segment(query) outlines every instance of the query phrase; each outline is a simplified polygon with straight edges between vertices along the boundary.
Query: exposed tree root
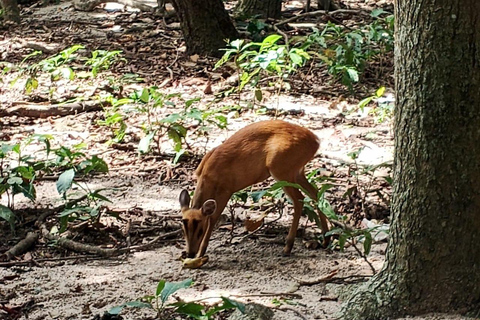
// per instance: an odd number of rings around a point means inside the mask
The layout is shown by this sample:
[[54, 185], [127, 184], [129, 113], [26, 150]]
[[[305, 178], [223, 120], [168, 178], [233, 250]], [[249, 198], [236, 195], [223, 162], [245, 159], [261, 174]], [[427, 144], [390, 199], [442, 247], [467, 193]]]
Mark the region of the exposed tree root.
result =
[[14, 115], [26, 117], [41, 118], [46, 118], [52, 116], [63, 116], [76, 114], [80, 112], [99, 111], [103, 109], [103, 106], [107, 103], [98, 101], [83, 101], [81, 102], [76, 102], [63, 104], [51, 105], [44, 105], [25, 102], [15, 102], [13, 106], [4, 110], [0, 110], [0, 116], [12, 116]]
[[82, 243], [62, 237], [50, 234], [46, 226], [43, 223], [40, 227], [40, 229], [44, 238], [51, 241], [56, 241], [57, 245], [63, 248], [77, 252], [84, 253], [90, 253], [98, 255], [104, 257], [110, 257], [126, 253], [133, 251], [140, 251], [145, 250], [149, 248], [158, 241], [164, 239], [180, 234], [183, 231], [180, 229], [167, 233], [158, 236], [149, 242], [145, 244], [123, 248], [111, 249], [100, 248], [100, 247]]
[[12, 259], [14, 257], [22, 254], [26, 252], [35, 244], [39, 237], [38, 233], [34, 232], [29, 232], [25, 238], [20, 241], [14, 246], [7, 251], [4, 255], [5, 259], [4, 260], [8, 261]]
[[316, 285], [322, 283], [343, 283], [341, 284], [356, 282], [361, 281], [366, 278], [370, 278], [373, 276], [371, 275], [354, 275], [343, 277], [335, 277], [335, 276], [338, 272], [338, 270], [334, 270], [329, 274], [321, 278], [313, 280], [304, 280], [293, 277], [298, 283], [301, 286], [307, 286]]
[[119, 249], [106, 249], [91, 245], [85, 244], [62, 237], [51, 234], [43, 223], [40, 228], [42, 233], [42, 236], [46, 239], [52, 241], [56, 241], [57, 245], [66, 249], [71, 250], [77, 252], [86, 253], [90, 253], [98, 255], [105, 257], [110, 257], [119, 254]]

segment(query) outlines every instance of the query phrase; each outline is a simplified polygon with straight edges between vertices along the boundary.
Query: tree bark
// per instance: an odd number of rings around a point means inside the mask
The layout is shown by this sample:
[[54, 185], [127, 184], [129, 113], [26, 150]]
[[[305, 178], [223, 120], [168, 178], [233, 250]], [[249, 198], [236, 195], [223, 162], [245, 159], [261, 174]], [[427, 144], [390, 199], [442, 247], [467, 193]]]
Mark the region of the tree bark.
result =
[[222, 0], [173, 0], [172, 3], [179, 17], [183, 34], [186, 44], [188, 54], [199, 54], [221, 56], [223, 53], [217, 49], [226, 47], [225, 39], [233, 40], [238, 38], [238, 34], [229, 16], [224, 7]]
[[17, 0], [0, 0], [1, 7], [4, 9], [4, 17], [6, 21], [12, 21], [18, 23], [20, 22], [20, 12], [18, 6]]
[[235, 15], [243, 17], [248, 16], [246, 17], [256, 16], [259, 18], [266, 19], [271, 18], [275, 19], [279, 19], [281, 16], [282, 0], [240, 0], [237, 5], [235, 9]]
[[355, 291], [342, 307], [343, 319], [384, 319], [408, 314], [417, 315], [429, 312], [466, 312], [480, 308], [480, 89], [480, 0], [395, 0], [396, 27], [395, 70], [396, 83], [394, 184], [393, 189], [391, 237], [384, 266], [381, 272]]

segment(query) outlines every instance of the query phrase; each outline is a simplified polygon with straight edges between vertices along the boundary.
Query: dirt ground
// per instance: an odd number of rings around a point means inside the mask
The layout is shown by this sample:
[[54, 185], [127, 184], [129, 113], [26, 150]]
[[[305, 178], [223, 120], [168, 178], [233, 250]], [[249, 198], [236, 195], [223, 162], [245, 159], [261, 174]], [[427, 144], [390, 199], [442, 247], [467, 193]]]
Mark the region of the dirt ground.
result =
[[[19, 257], [8, 267], [0, 267], [0, 306], [18, 310], [9, 314], [0, 309], [0, 319], [92, 319], [113, 307], [154, 293], [159, 280], [180, 281], [190, 278], [195, 281], [192, 287], [178, 291], [173, 297], [187, 301], [200, 300], [208, 304], [218, 302], [220, 295], [244, 302], [256, 302], [274, 309], [274, 319], [335, 319], [353, 280], [366, 280], [372, 273], [371, 268], [352, 246], [343, 251], [306, 248], [320, 231], [304, 217], [291, 257], [282, 256], [283, 241], [289, 227], [291, 207], [287, 206], [283, 215], [273, 211], [265, 220], [267, 226], [248, 236], [242, 224], [247, 216], [261, 215], [260, 209], [243, 206], [231, 209], [236, 213], [233, 223], [227, 211], [223, 223], [214, 234], [208, 250], [209, 262], [199, 270], [184, 269], [180, 260], [184, 242], [179, 234], [157, 242], [150, 250], [134, 252], [110, 259], [74, 253], [53, 246], [51, 242], [40, 240], [33, 250]], [[174, 166], [171, 159], [172, 146], [167, 139], [160, 145], [165, 154], [141, 157], [131, 148], [111, 148], [104, 143], [111, 132], [95, 123], [103, 117], [102, 110], [66, 116], [38, 119], [14, 115], [0, 118], [0, 141], [17, 142], [31, 134], [50, 133], [55, 139], [55, 146], [86, 143], [88, 153], [101, 156], [109, 165], [110, 173], [84, 182], [92, 189], [108, 188], [104, 194], [112, 201], [107, 207], [120, 213], [121, 221], [107, 215], [102, 220], [102, 229], [89, 227], [69, 234], [79, 240], [110, 248], [125, 245], [124, 234], [130, 234], [132, 245], [145, 244], [160, 234], [178, 230], [180, 226], [178, 198], [181, 189], [194, 189], [194, 170], [200, 159], [194, 157]], [[25, 20], [21, 27], [1, 30], [0, 49], [2, 60], [18, 64], [31, 50], [33, 43], [63, 47], [77, 42], [91, 48], [101, 47], [107, 38], [109, 49], [122, 49], [129, 62], [111, 70], [120, 73], [135, 72], [143, 76], [147, 84], [164, 86], [167, 92], [180, 92], [187, 98], [202, 96], [202, 103], [215, 101], [203, 91], [209, 80], [203, 71], [211, 66], [211, 61], [198, 61], [183, 55], [180, 31], [173, 21], [164, 26], [161, 17], [116, 9], [101, 8], [90, 14], [73, 11], [70, 1], [58, 4], [39, 9], [36, 5], [24, 8]], [[307, 171], [320, 167], [323, 175], [333, 178], [336, 185], [326, 196], [338, 214], [347, 214], [355, 227], [364, 227], [368, 223], [388, 225], [390, 187], [380, 178], [390, 174], [388, 168], [375, 172], [376, 181], [367, 187], [380, 190], [386, 199], [373, 194], [361, 199], [356, 195], [344, 197], [346, 190], [354, 185], [366, 189], [369, 181], [358, 181], [351, 172], [355, 164], [347, 154], [363, 146], [358, 165], [376, 165], [392, 160], [393, 143], [390, 121], [379, 123], [366, 112], [345, 113], [355, 108], [358, 98], [345, 98], [346, 88], [329, 83], [323, 83], [317, 76], [308, 95], [302, 92], [265, 97], [264, 106], [269, 110], [277, 110], [278, 117], [304, 126], [312, 130], [322, 141], [320, 152], [308, 166]], [[21, 215], [16, 236], [11, 234], [6, 223], [0, 222], [0, 254], [5, 252], [34, 228], [34, 221], [42, 210], [63, 204], [51, 176], [37, 180], [37, 200], [33, 204], [21, 196], [16, 197], [16, 208]], [[227, 131], [214, 130], [206, 141], [189, 141], [198, 155], [223, 141], [234, 132], [251, 122], [272, 118], [271, 113], [261, 114], [253, 110], [227, 114], [229, 126]], [[24, 102], [41, 102], [42, 94], [25, 96], [21, 90], [22, 82], [12, 83], [17, 74], [6, 74], [0, 83], [0, 102], [2, 110]], [[383, 237], [374, 243], [368, 260], [377, 272], [382, 268], [387, 240]], [[364, 1], [350, 0], [342, 2], [344, 6], [370, 10], [377, 7], [391, 8], [392, 1]], [[130, 144], [138, 143], [142, 115], [133, 115], [128, 119]], [[127, 308], [121, 314], [126, 319], [152, 319], [156, 316], [152, 310]], [[59, 83], [51, 96], [70, 95], [78, 90], [76, 84]], [[95, 84], [92, 92], [85, 90], [87, 96], [109, 82], [105, 76]], [[430, 315], [419, 319], [461, 319], [457, 316]], [[333, 276], [337, 281], [325, 281], [312, 285], [300, 283]], [[360, 91], [370, 92], [379, 85], [373, 81]], [[27, 151], [34, 154], [40, 149], [40, 144], [32, 144]], [[214, 91], [225, 84], [219, 81], [213, 82]], [[152, 24], [161, 27], [139, 31]], [[392, 99], [391, 89], [387, 88], [387, 98]], [[385, 82], [391, 84], [391, 74]], [[152, 38], [166, 40], [159, 43]], [[0, 203], [6, 205], [5, 196]], [[55, 224], [53, 217], [48, 223]]]

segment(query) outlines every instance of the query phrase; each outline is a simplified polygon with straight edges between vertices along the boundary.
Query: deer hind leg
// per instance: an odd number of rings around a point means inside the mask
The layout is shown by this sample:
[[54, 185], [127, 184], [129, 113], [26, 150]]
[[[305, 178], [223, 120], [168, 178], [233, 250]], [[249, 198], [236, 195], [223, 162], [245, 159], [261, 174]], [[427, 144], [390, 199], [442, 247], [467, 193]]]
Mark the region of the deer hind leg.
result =
[[[302, 170], [297, 176], [296, 182], [308, 191], [310, 197], [315, 200], [318, 201], [318, 190], [309, 182], [308, 181], [306, 177], [305, 178], [304, 170]], [[324, 237], [323, 247], [327, 247], [330, 242], [330, 237], [326, 237], [325, 235], [329, 230], [327, 219], [324, 213], [320, 210], [318, 212], [318, 216], [320, 220], [321, 223], [322, 233]]]
[[292, 201], [294, 206], [294, 210], [293, 219], [289, 232], [286, 238], [286, 243], [283, 251], [284, 255], [290, 255], [291, 251], [293, 247], [297, 231], [299, 225], [299, 221], [302, 213], [303, 203], [302, 201], [304, 197], [301, 192], [297, 189], [292, 187], [284, 187], [283, 189]]

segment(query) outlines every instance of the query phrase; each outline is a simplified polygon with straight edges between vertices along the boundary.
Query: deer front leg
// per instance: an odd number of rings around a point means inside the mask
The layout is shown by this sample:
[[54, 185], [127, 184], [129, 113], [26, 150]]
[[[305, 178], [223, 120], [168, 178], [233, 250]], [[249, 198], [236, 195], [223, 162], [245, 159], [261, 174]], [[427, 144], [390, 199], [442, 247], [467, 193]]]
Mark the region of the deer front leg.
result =
[[226, 193], [226, 192], [216, 197], [216, 204], [217, 206], [215, 212], [209, 219], [208, 225], [198, 251], [196, 257], [202, 257], [205, 255], [213, 230], [215, 227], [217, 222], [228, 202], [232, 194], [233, 193]]

